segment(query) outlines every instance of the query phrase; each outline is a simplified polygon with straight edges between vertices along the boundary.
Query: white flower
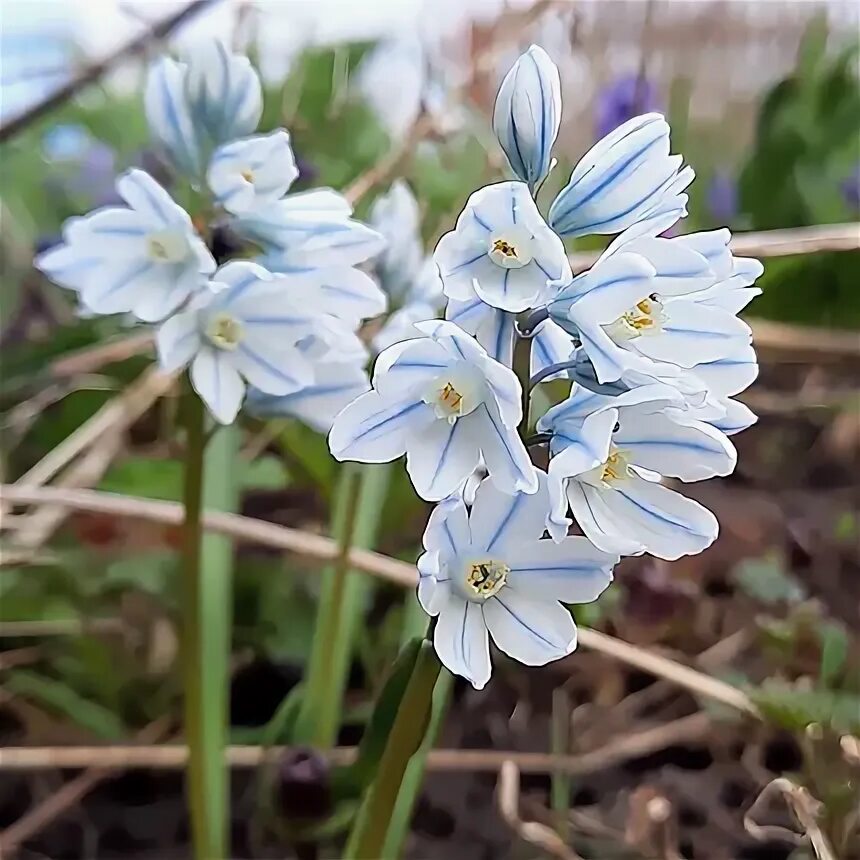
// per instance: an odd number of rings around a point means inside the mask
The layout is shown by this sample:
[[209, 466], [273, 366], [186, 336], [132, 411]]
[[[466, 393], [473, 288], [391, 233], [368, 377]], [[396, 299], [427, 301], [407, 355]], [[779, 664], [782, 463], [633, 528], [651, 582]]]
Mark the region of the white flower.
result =
[[476, 295], [488, 304], [506, 311], [518, 312], [547, 301], [550, 282], [570, 279], [570, 266], [561, 240], [544, 222], [525, 184], [520, 182], [504, 182], [485, 187], [472, 194], [457, 221], [456, 229], [442, 237], [434, 253], [446, 296], [461, 301], [468, 301]]
[[331, 350], [329, 346], [318, 339], [312, 338], [298, 343], [299, 352], [312, 364], [313, 382], [287, 395], [266, 394], [256, 389], [251, 389], [248, 393], [247, 409], [254, 414], [265, 417], [282, 416], [296, 417], [320, 433], [328, 433], [337, 414], [353, 400], [370, 389], [369, 377], [364, 367], [364, 357], [360, 355], [343, 355]]
[[599, 381], [610, 382], [621, 378], [627, 370], [644, 367], [642, 358], [687, 368], [734, 355], [750, 344], [751, 330], [732, 310], [720, 305], [724, 293], [741, 291], [716, 285], [717, 278], [707, 257], [695, 249], [706, 244], [698, 238], [703, 234], [667, 239], [639, 234], [639, 225], [617, 238], [590, 270], [578, 276], [560, 290], [548, 307], [551, 318], [579, 338], [593, 364]]
[[405, 297], [422, 266], [424, 256], [420, 232], [420, 213], [417, 201], [407, 183], [398, 179], [391, 186], [388, 193], [378, 197], [371, 208], [369, 216], [369, 225], [385, 238], [387, 245], [376, 261], [376, 268], [382, 285], [388, 295], [399, 301]]
[[291, 288], [289, 277], [274, 275], [254, 263], [239, 261], [226, 264], [216, 272], [210, 289], [196, 297], [186, 309], [167, 320], [158, 330], [156, 341], [160, 363], [164, 370], [170, 372], [191, 364], [191, 382], [218, 422], [228, 424], [234, 420], [243, 401], [246, 382], [268, 394], [286, 395], [313, 384], [314, 378], [310, 361], [297, 345], [309, 337], [320, 337], [325, 343], [336, 336], [324, 323], [321, 311], [303, 290]]
[[586, 603], [595, 600], [612, 581], [612, 569], [618, 555], [602, 552], [583, 537], [564, 537], [559, 543], [541, 538], [552, 502], [545, 473], [539, 471], [540, 489], [536, 494], [507, 495], [486, 479], [478, 486], [470, 514], [459, 496], [438, 504], [430, 518], [424, 536], [425, 553], [419, 558], [418, 597], [427, 614], [438, 616], [433, 643], [442, 663], [452, 672], [467, 678], [477, 690], [485, 686], [491, 675], [488, 633], [502, 652], [527, 665], [542, 665], [570, 654], [576, 648], [576, 625], [563, 603]]
[[564, 481], [573, 516], [586, 535], [601, 549], [628, 554], [647, 551], [661, 558], [673, 560], [681, 556], [701, 552], [715, 540], [719, 526], [711, 511], [659, 483], [662, 475], [692, 482], [732, 472], [737, 455], [730, 441], [713, 426], [688, 416], [682, 396], [668, 386], [658, 384], [639, 387], [616, 397], [601, 396], [576, 386], [570, 398], [549, 410], [538, 422], [538, 431], [551, 433], [549, 478]]
[[342, 195], [329, 189], [318, 189], [289, 195], [277, 201], [260, 203], [231, 219], [231, 228], [238, 234], [261, 245], [266, 252], [265, 263], [274, 271], [285, 272], [319, 267], [352, 266], [370, 259], [385, 248], [385, 240], [377, 232], [350, 217], [352, 208]]
[[493, 122], [495, 133], [515, 174], [533, 190], [549, 171], [551, 149], [558, 133], [561, 116], [561, 99], [559, 71], [542, 47], [533, 44], [517, 61], [504, 78], [496, 99]]
[[215, 261], [195, 231], [189, 216], [152, 177], [140, 170], [130, 170], [118, 179], [116, 188], [129, 207], [108, 207], [97, 210], [82, 218], [69, 219], [64, 227], [64, 243], [38, 256], [34, 264], [59, 285], [77, 291], [82, 303], [89, 311], [99, 314], [131, 312], [142, 321], [151, 322], [163, 319], [205, 283], [205, 276], [214, 271]]
[[222, 42], [213, 40], [199, 44], [188, 54], [187, 62], [179, 62], [167, 57], [160, 58], [150, 69], [144, 95], [146, 113], [152, 135], [162, 144], [178, 169], [194, 176], [201, 174], [213, 149], [223, 143], [249, 135], [256, 129], [262, 110], [262, 88], [258, 77], [247, 57], [232, 54]]
[[251, 210], [256, 206], [275, 201], [283, 197], [298, 176], [298, 170], [293, 156], [288, 133], [281, 128], [269, 134], [240, 139], [219, 147], [212, 157], [207, 176], [209, 186], [219, 203], [230, 212], [239, 213]]
[[629, 120], [598, 142], [576, 165], [566, 186], [559, 194], [551, 206], [548, 220], [551, 227], [562, 236], [617, 233], [658, 211], [674, 211], [680, 216], [684, 211], [686, 196], [681, 193], [695, 176], [690, 166], [680, 170], [683, 157], [670, 155], [669, 125], [660, 114], [650, 113]]
[[392, 313], [374, 337], [372, 342], [375, 352], [381, 352], [391, 346], [416, 336], [415, 323], [431, 320], [437, 316], [437, 307], [420, 301], [407, 304]]
[[451, 322], [435, 321], [416, 324], [415, 328], [426, 336], [402, 342], [383, 351], [377, 359], [373, 377], [374, 390], [358, 398], [338, 415], [328, 439], [331, 452], [339, 460], [355, 460], [363, 462], [388, 462], [407, 453], [407, 469], [418, 494], [428, 500], [439, 500], [458, 490], [477, 466], [482, 455], [490, 475], [499, 487], [510, 493], [520, 490], [530, 493], [537, 491], [537, 475], [516, 429], [522, 418], [521, 387], [512, 371], [491, 359], [476, 341]]
[[450, 299], [446, 305], [445, 318], [454, 323], [473, 336], [492, 358], [508, 367], [512, 367], [515, 336], [515, 314], [489, 305], [476, 295], [467, 300]]

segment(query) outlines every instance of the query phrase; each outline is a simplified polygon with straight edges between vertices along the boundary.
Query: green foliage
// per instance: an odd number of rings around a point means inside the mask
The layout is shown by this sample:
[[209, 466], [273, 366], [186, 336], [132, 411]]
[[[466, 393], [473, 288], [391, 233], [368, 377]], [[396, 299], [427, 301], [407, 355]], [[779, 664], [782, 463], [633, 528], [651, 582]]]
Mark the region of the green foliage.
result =
[[750, 697], [766, 718], [776, 724], [791, 731], [802, 731], [811, 724], [818, 724], [835, 732], [860, 733], [860, 694], [833, 690], [800, 682], [790, 683], [776, 678], [767, 680], [759, 687], [748, 690]]
[[[860, 124], [860, 83], [856, 72], [858, 48], [856, 42], [833, 55], [826, 51], [827, 35], [824, 19], [815, 19], [802, 43], [795, 71], [775, 85], [764, 99], [758, 119], [755, 142], [740, 178], [742, 206], [752, 229], [770, 229], [847, 221], [857, 217], [842, 194], [841, 184], [858, 169], [857, 129]], [[765, 291], [755, 304], [756, 314], [786, 321], [847, 327], [860, 327], [860, 297], [855, 286], [860, 253], [852, 252], [812, 255], [769, 261], [760, 284]]]

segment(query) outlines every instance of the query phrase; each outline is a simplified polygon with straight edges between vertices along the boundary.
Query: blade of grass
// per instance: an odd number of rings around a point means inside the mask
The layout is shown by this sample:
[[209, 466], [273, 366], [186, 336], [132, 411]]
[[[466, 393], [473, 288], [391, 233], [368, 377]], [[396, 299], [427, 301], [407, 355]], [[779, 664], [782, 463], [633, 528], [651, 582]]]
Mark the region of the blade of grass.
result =
[[[552, 691], [551, 747], [553, 754], [561, 759], [568, 755], [571, 705], [567, 689], [562, 686]], [[556, 830], [561, 839], [567, 842], [569, 835], [569, 819], [571, 782], [570, 775], [559, 769], [552, 772], [551, 783], [551, 806], [554, 814]]]
[[306, 691], [296, 728], [297, 741], [325, 748], [333, 746], [341, 720], [343, 697], [356, 636], [373, 582], [360, 573], [349, 569], [346, 555], [350, 547], [371, 548], [375, 543], [391, 472], [390, 464], [361, 465], [347, 464], [342, 470], [338, 481], [332, 527], [333, 536], [341, 549], [338, 560], [324, 573], [313, 643], [306, 679]]

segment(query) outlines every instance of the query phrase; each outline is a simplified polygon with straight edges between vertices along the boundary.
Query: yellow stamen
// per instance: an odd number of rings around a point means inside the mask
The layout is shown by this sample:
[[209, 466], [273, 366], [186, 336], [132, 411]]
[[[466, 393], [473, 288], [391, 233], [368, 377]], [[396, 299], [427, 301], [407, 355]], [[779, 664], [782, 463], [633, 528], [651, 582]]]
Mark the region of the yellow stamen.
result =
[[493, 250], [498, 252], [507, 257], [517, 257], [517, 251], [515, 246], [503, 239], [496, 239], [493, 244]]
[[476, 596], [484, 598], [492, 596], [498, 592], [505, 585], [507, 576], [510, 571], [509, 567], [499, 562], [488, 560], [483, 562], [471, 564], [467, 579], [467, 583]]
[[462, 402], [462, 396], [449, 381], [440, 392], [439, 398], [439, 402], [455, 413], [459, 413]]

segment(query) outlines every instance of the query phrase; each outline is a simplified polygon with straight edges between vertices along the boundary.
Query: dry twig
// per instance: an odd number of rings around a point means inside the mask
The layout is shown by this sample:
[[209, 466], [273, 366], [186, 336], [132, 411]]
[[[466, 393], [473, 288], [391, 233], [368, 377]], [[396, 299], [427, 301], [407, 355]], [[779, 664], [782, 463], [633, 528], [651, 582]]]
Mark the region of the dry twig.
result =
[[144, 53], [151, 44], [166, 37], [183, 23], [212, 3], [214, 0], [194, 0], [187, 5], [155, 24], [144, 33], [131, 40], [104, 59], [84, 70], [80, 75], [45, 98], [0, 126], [0, 143], [7, 141], [47, 114], [73, 98], [86, 87], [98, 81], [122, 61], [134, 55]]
[[[753, 716], [759, 716], [758, 711], [748, 696], [735, 687], [670, 659], [629, 644], [597, 631], [580, 627], [579, 643], [586, 648], [600, 652], [684, 687], [694, 693], [715, 700]], [[158, 501], [89, 490], [69, 490], [52, 487], [30, 487], [0, 484], [0, 495], [7, 504], [40, 504], [44, 503], [79, 510], [145, 519], [170, 524], [179, 524], [184, 512], [180, 503]], [[329, 538], [235, 514], [220, 512], [206, 512], [203, 517], [204, 528], [247, 542], [252, 542], [329, 561], [337, 557], [337, 544]], [[416, 571], [413, 565], [367, 550], [353, 548], [349, 553], [352, 568], [375, 575], [403, 587], [414, 587], [416, 580]]]
[[[505, 761], [513, 761], [521, 772], [536, 773], [560, 772], [572, 775], [595, 773], [619, 765], [625, 761], [647, 755], [668, 745], [701, 740], [713, 729], [709, 716], [701, 712], [671, 722], [630, 734], [624, 734], [603, 746], [580, 755], [559, 755], [544, 753], [493, 750], [435, 749], [429, 752], [428, 768], [439, 771], [466, 771], [497, 772]], [[166, 770], [182, 768], [187, 760], [187, 747], [179, 744], [153, 745], [135, 745], [44, 747], [10, 747], [0, 750], [0, 770], [42, 770], [56, 768], [73, 769], [87, 767], [97, 763], [106, 767]], [[288, 749], [256, 746], [230, 746], [225, 751], [225, 759], [230, 766], [238, 768], [254, 768], [263, 763], [267, 756], [278, 756]], [[356, 747], [340, 747], [331, 751], [329, 758], [333, 764], [348, 764], [354, 760]]]
[[581, 860], [580, 855], [567, 845], [556, 832], [549, 827], [536, 821], [526, 821], [521, 818], [519, 810], [520, 802], [520, 772], [514, 760], [507, 760], [502, 763], [499, 773], [496, 796], [499, 812], [507, 824], [524, 840], [538, 847], [548, 854], [566, 860]]

